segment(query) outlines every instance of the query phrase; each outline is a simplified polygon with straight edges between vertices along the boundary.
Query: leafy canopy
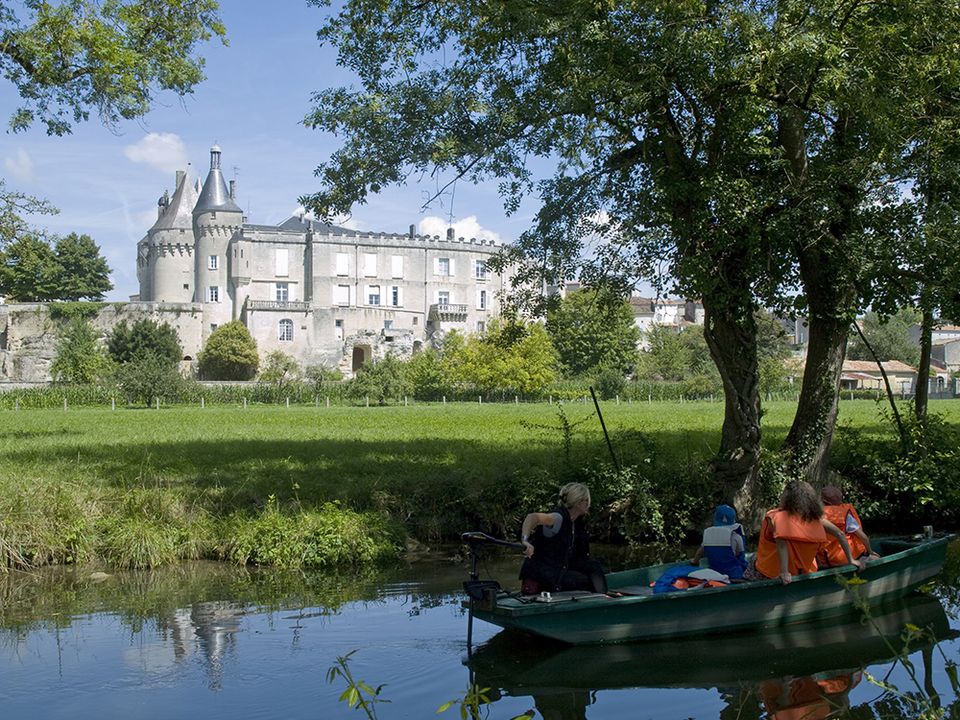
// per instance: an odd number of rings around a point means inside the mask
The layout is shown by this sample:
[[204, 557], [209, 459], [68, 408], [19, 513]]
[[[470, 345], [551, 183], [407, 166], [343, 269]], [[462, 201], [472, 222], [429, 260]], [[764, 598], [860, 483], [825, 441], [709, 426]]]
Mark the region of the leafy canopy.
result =
[[178, 334], [175, 328], [165, 322], [144, 318], [129, 324], [125, 319], [117, 324], [107, 338], [107, 350], [112, 359], [117, 363], [122, 365], [147, 356], [155, 357], [160, 362], [175, 367], [183, 357], [183, 353]]
[[601, 368], [611, 368], [623, 374], [632, 370], [637, 363], [637, 347], [640, 337], [640, 331], [634, 320], [633, 309], [627, 300], [595, 290], [581, 289], [567, 294], [556, 306], [547, 312], [546, 328], [565, 372], [572, 376], [585, 376]]
[[106, 125], [146, 115], [158, 91], [171, 91], [183, 97], [203, 78], [203, 59], [194, 55], [197, 45], [215, 36], [226, 44], [225, 30], [219, 18], [217, 0], [106, 0], [70, 0], [55, 3], [44, 0], [24, 0], [18, 3], [0, 3], [0, 67], [3, 77], [14, 85], [22, 103], [11, 115], [8, 126], [15, 131], [26, 129], [36, 121], [45, 124], [48, 135], [70, 134], [73, 124], [86, 121], [93, 110]]

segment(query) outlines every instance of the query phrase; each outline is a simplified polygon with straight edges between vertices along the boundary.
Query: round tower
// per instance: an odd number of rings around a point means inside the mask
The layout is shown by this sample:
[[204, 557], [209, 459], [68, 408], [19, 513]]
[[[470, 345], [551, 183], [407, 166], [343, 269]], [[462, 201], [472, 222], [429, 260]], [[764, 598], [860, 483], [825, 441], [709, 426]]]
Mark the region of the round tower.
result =
[[197, 199], [197, 191], [188, 173], [182, 170], [176, 172], [175, 189], [172, 199], [166, 191], [158, 202], [158, 218], [138, 245], [138, 276], [141, 301], [188, 303], [194, 299], [194, 242], [192, 212]]
[[209, 335], [213, 328], [234, 319], [233, 308], [233, 291], [228, 270], [230, 241], [242, 228], [242, 211], [235, 202], [232, 193], [228, 191], [220, 169], [220, 148], [214, 144], [210, 152], [210, 169], [192, 213], [193, 232], [195, 240], [194, 279], [194, 302], [203, 303], [204, 313], [203, 340]]

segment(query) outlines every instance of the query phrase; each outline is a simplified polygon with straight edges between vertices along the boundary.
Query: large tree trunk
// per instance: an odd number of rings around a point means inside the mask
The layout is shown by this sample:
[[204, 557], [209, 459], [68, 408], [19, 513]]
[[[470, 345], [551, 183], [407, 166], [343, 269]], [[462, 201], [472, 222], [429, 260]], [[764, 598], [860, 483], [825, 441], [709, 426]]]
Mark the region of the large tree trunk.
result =
[[725, 413], [719, 451], [713, 463], [714, 475], [721, 487], [725, 500], [739, 509], [742, 523], [748, 527], [759, 527], [759, 520], [754, 515], [763, 510], [753, 498], [760, 454], [760, 404], [756, 341], [756, 326], [752, 309], [734, 308], [727, 302], [704, 297], [703, 301], [705, 312], [704, 335], [722, 380], [725, 398]]
[[923, 307], [920, 337], [920, 356], [914, 402], [915, 418], [922, 423], [926, 419], [928, 408], [928, 395], [930, 371], [930, 365], [932, 346], [932, 333], [934, 321], [932, 310], [927, 307]]
[[826, 484], [829, 467], [829, 452], [837, 416], [839, 383], [845, 353], [849, 325], [846, 319], [828, 318], [812, 315], [809, 319], [808, 347], [800, 397], [792, 426], [785, 441], [785, 447], [789, 454], [791, 474], [806, 479], [817, 487]]

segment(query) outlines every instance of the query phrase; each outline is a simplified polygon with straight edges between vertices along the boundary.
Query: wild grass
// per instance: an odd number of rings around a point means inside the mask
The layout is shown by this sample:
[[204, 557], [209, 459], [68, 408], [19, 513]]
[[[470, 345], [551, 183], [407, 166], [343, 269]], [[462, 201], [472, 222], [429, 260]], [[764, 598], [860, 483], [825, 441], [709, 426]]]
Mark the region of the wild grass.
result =
[[[153, 567], [184, 559], [211, 558], [289, 566], [330, 566], [379, 560], [397, 554], [403, 531], [427, 542], [453, 538], [466, 528], [513, 533], [525, 511], [548, 504], [561, 481], [579, 478], [598, 486], [596, 508], [616, 499], [618, 478], [601, 470], [611, 462], [592, 404], [558, 404], [441, 404], [377, 407], [271, 406], [139, 409], [25, 409], [0, 411], [0, 566], [73, 563], [99, 559], [120, 567]], [[660, 494], [665, 505], [690, 506], [686, 522], [695, 527], [712, 502], [706, 465], [717, 446], [724, 409], [720, 403], [603, 403], [602, 409], [618, 461], [643, 469], [646, 492]], [[857, 400], [840, 403], [840, 426], [856, 428], [859, 437], [894, 438], [881, 404]], [[794, 407], [790, 402], [764, 404], [764, 445], [775, 448], [790, 429]], [[932, 401], [932, 410], [960, 426], [960, 402]]]

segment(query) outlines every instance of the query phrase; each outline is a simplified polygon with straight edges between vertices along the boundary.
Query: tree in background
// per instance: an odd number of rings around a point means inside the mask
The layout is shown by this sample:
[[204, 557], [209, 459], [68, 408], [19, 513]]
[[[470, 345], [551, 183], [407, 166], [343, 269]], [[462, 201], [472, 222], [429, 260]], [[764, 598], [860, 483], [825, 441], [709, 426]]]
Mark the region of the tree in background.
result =
[[0, 295], [6, 297], [8, 301], [23, 302], [36, 302], [57, 299], [60, 276], [60, 268], [54, 253], [47, 241], [33, 234], [26, 234], [12, 241], [0, 253]]
[[574, 377], [589, 375], [603, 368], [610, 368], [625, 374], [632, 371], [637, 361], [637, 346], [640, 336], [629, 301], [621, 297], [611, 295], [600, 290], [581, 289], [569, 293], [546, 313], [546, 328], [565, 374]]
[[301, 378], [300, 366], [294, 358], [281, 350], [274, 350], [267, 354], [259, 370], [258, 379], [262, 382], [271, 384], [280, 392]]
[[442, 361], [451, 383], [464, 390], [472, 390], [482, 395], [498, 392], [508, 394], [537, 395], [557, 378], [558, 358], [545, 328], [540, 323], [525, 323], [509, 316], [489, 322], [486, 333], [464, 337], [453, 331], [443, 340]]
[[169, 364], [176, 365], [184, 357], [177, 330], [168, 323], [144, 318], [129, 324], [124, 320], [117, 324], [107, 337], [107, 350], [114, 361], [121, 365], [146, 355], [152, 355]]
[[792, 353], [785, 329], [779, 320], [768, 311], [760, 310], [754, 315], [757, 327], [759, 386], [760, 391], [764, 396], [788, 389], [788, 378], [798, 369], [789, 362]]
[[69, 319], [60, 331], [54, 359], [50, 371], [55, 382], [71, 384], [93, 384], [104, 378], [110, 372], [110, 362], [99, 342], [99, 337], [89, 321], [82, 317], [74, 317]]
[[107, 292], [114, 288], [109, 278], [110, 269], [98, 246], [89, 235], [72, 233], [63, 237], [57, 237], [54, 246], [54, 254], [59, 265], [58, 294], [57, 299], [77, 301], [82, 299], [101, 300]]
[[[869, 343], [881, 361], [898, 360], [913, 367], [917, 367], [920, 355], [919, 347], [910, 334], [911, 328], [920, 324], [922, 314], [911, 308], [902, 308], [890, 317], [883, 317], [872, 311], [867, 312], [862, 319], [862, 330]], [[858, 336], [853, 336], [848, 346], [847, 355], [848, 359], [874, 361], [874, 356]]]
[[156, 353], [146, 352], [136, 356], [132, 359], [117, 366], [115, 372], [115, 377], [118, 389], [124, 394], [129, 402], [150, 405], [157, 400], [175, 398], [180, 394], [185, 382], [176, 363]]
[[373, 400], [379, 405], [384, 406], [390, 398], [397, 400], [412, 393], [413, 387], [408, 378], [406, 364], [391, 354], [377, 361], [364, 363], [348, 386], [348, 394], [352, 397], [357, 399], [368, 398]]
[[198, 355], [198, 370], [201, 378], [208, 380], [249, 380], [256, 376], [259, 365], [259, 357], [255, 341], [244, 324], [239, 321], [232, 321], [219, 327], [211, 333], [204, 348]]
[[52, 215], [60, 212], [48, 202], [20, 192], [7, 190], [5, 180], [0, 177], [0, 250], [13, 241], [26, 235], [35, 233], [23, 216], [41, 214]]
[[27, 233], [8, 243], [0, 252], [0, 294], [13, 301], [24, 302], [39, 302], [59, 300], [76, 301], [83, 299], [100, 300], [113, 286], [109, 279], [110, 270], [97, 245], [89, 236], [73, 234], [55, 238], [53, 246], [41, 235]]
[[149, 111], [157, 91], [172, 91], [184, 97], [203, 79], [203, 60], [193, 53], [199, 44], [215, 36], [226, 44], [225, 30], [218, 16], [218, 3], [214, 0], [119, 0], [107, 3], [90, 0], [52, 3], [41, 0], [26, 0], [18, 4], [4, 3], [0, 8], [0, 67], [4, 78], [15, 85], [22, 102], [8, 121], [13, 131], [25, 129], [35, 121], [45, 123], [48, 135], [70, 134], [73, 124], [87, 120], [92, 109], [107, 126], [120, 120], [141, 117]]
[[453, 393], [453, 388], [440, 354], [432, 348], [428, 348], [412, 356], [407, 363], [408, 376], [413, 387], [414, 396], [418, 399], [425, 400], [438, 400]]

